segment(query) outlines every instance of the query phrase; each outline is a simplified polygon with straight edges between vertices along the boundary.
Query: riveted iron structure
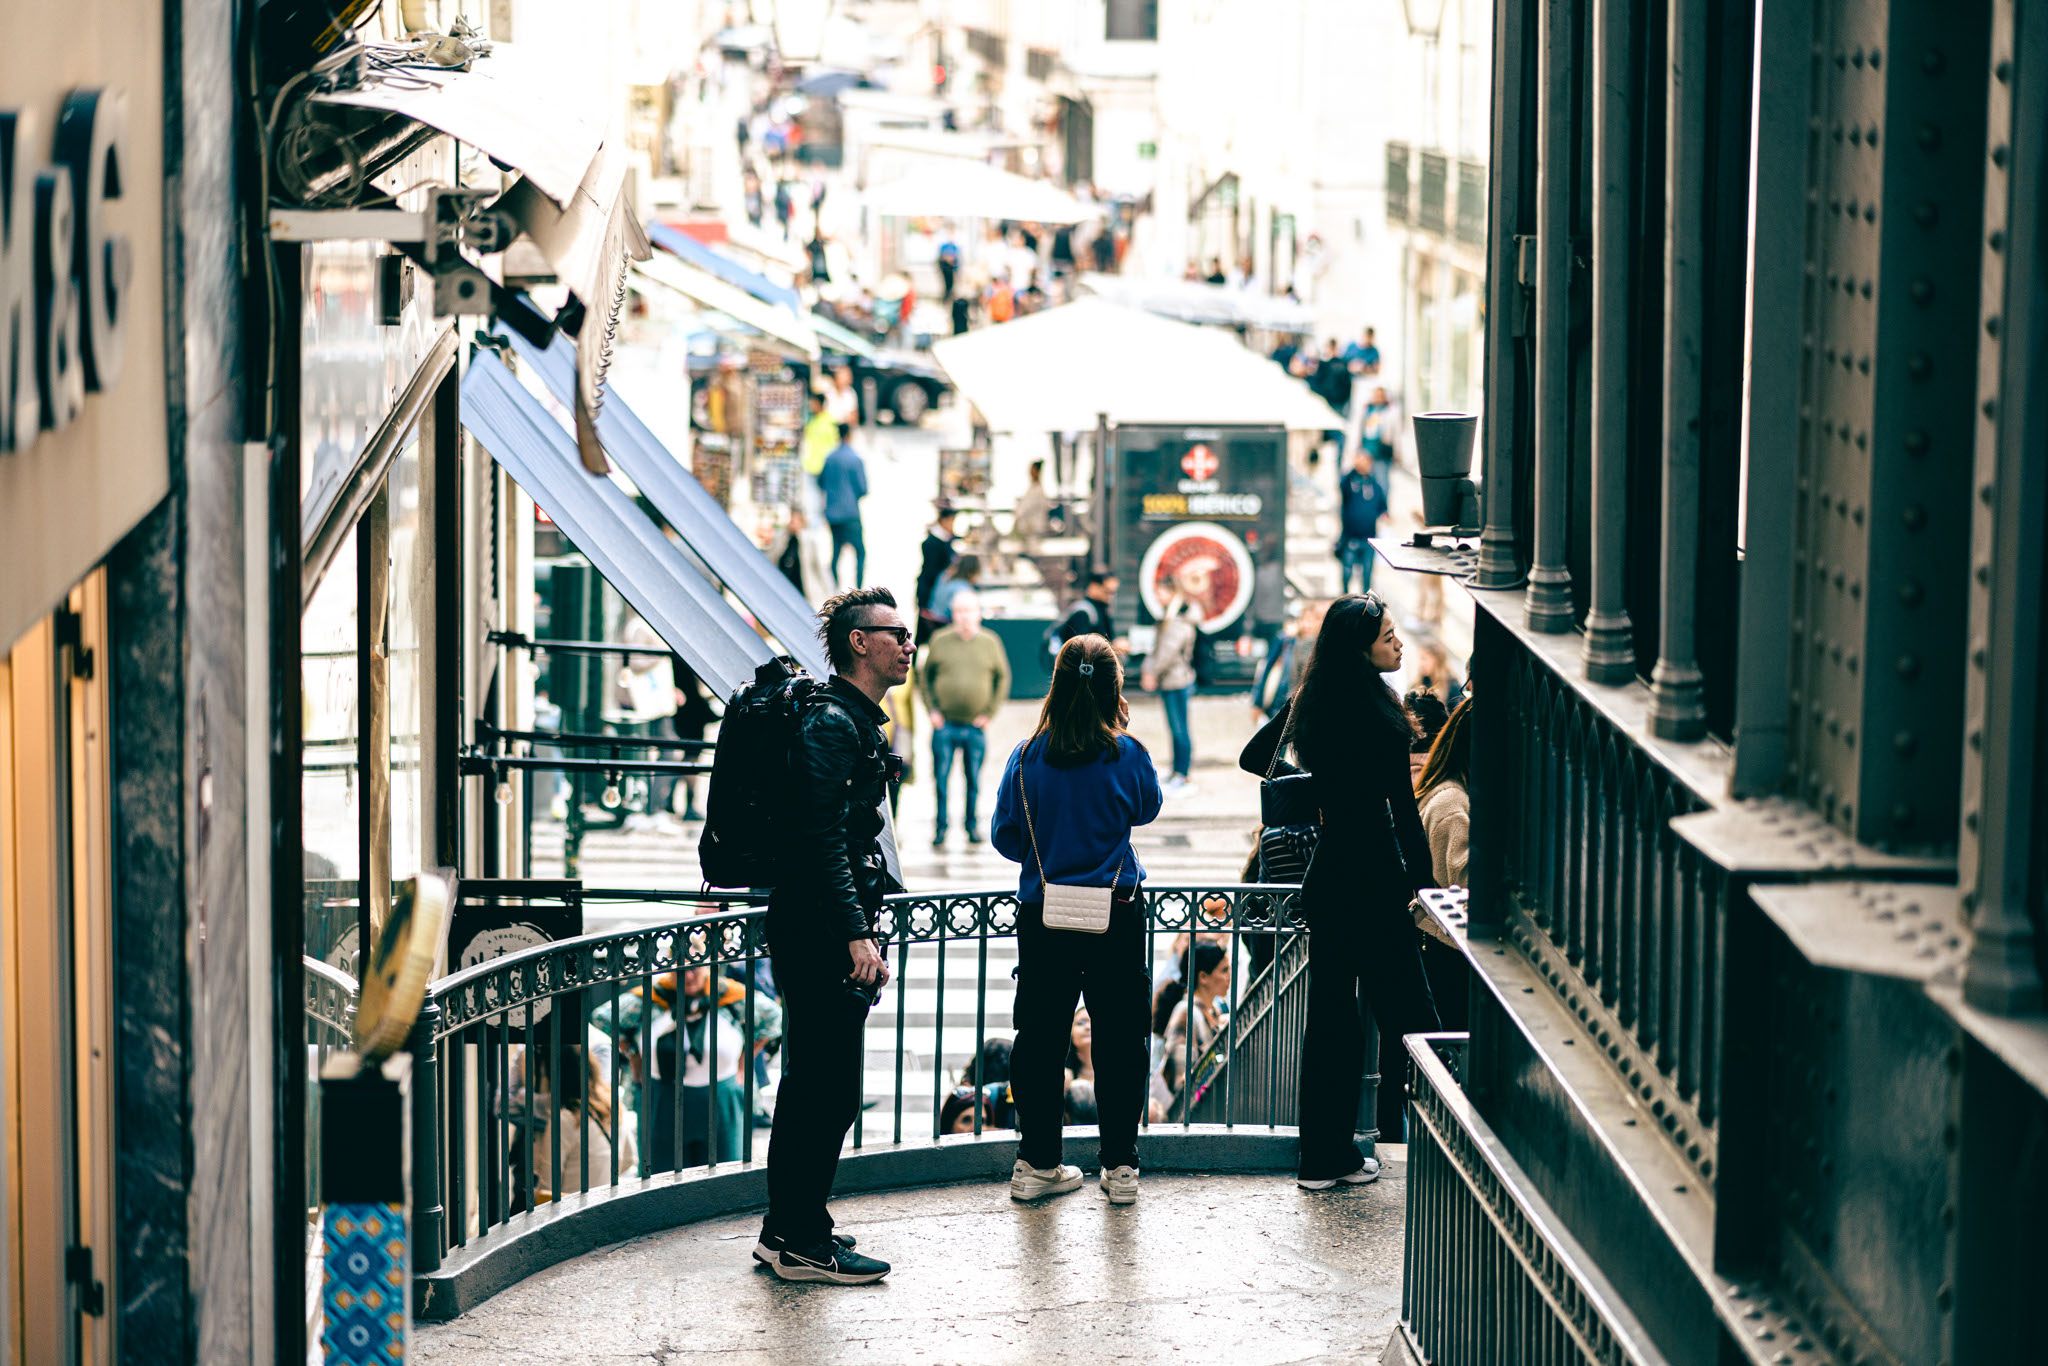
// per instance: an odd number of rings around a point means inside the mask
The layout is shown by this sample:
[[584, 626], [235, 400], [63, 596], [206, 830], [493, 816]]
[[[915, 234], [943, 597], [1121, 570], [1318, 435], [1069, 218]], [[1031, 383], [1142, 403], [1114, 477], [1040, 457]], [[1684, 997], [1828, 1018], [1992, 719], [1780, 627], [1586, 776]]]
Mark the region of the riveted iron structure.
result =
[[2041, 605], [2048, 554], [2048, 324], [2042, 221], [2048, 150], [2048, 11], [2000, 0], [1931, 7], [1859, 0], [1565, 0], [1497, 11], [1490, 297], [1501, 306], [1489, 360], [1486, 536], [1476, 598], [1471, 888], [1461, 942], [1474, 975], [1469, 1035], [1408, 1038], [1412, 1142], [1403, 1319], [1387, 1359], [1438, 1363], [2005, 1363], [2039, 1356], [2033, 1303], [2048, 1254], [2048, 1026], [2040, 990], [2048, 882]]

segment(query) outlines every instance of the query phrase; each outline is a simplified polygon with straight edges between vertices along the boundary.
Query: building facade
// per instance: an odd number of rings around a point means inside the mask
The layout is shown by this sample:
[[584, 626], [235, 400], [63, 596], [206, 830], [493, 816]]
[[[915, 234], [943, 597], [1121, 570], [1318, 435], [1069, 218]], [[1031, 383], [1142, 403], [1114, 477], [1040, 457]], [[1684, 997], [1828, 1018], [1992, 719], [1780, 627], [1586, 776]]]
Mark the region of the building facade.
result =
[[1388, 1359], [1437, 1362], [2007, 1362], [2029, 1359], [2048, 1212], [2048, 1016], [2043, 1016], [2042, 599], [2042, 146], [2048, 135], [2048, 21], [2021, 5], [1645, 4], [1601, 2], [1495, 9], [1487, 296], [1487, 338], [1484, 538], [1469, 573], [1478, 610], [1468, 954], [1475, 980], [1470, 1035], [1409, 1040], [1413, 1119], [1403, 1326]]

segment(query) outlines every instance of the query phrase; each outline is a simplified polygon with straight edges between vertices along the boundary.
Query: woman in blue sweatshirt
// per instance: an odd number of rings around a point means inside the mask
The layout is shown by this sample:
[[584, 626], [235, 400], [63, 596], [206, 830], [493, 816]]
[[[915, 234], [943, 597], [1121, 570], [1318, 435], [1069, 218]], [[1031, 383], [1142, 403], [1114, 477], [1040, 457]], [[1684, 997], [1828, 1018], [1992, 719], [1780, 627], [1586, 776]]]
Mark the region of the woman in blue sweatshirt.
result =
[[[1157, 818], [1163, 796], [1148, 752], [1128, 731], [1120, 661], [1109, 641], [1093, 633], [1066, 641], [1055, 661], [1052, 684], [1034, 734], [1012, 753], [999, 786], [992, 836], [997, 851], [1022, 865], [1017, 922], [1020, 957], [1011, 1080], [1021, 1137], [1011, 1183], [1012, 1199], [1031, 1200], [1076, 1189], [1083, 1181], [1080, 1167], [1062, 1163], [1063, 1068], [1077, 1002], [1085, 997], [1093, 1027], [1103, 1192], [1112, 1203], [1129, 1204], [1137, 1199], [1137, 1127], [1145, 1104], [1149, 1056], [1149, 977], [1144, 959], [1144, 927], [1138, 889], [1145, 873], [1130, 843], [1131, 829]], [[1045, 882], [1115, 889], [1109, 929], [1100, 935], [1047, 929], [1042, 919]]]

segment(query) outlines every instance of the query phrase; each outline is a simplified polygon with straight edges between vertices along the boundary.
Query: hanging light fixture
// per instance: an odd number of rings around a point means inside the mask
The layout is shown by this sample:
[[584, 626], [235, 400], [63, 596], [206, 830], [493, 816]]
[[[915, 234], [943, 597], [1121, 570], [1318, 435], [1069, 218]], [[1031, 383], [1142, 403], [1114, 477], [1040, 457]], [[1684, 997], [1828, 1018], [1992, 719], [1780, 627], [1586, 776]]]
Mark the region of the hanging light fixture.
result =
[[778, 52], [784, 65], [817, 62], [822, 56], [825, 28], [833, 7], [833, 0], [774, 0], [773, 27]]

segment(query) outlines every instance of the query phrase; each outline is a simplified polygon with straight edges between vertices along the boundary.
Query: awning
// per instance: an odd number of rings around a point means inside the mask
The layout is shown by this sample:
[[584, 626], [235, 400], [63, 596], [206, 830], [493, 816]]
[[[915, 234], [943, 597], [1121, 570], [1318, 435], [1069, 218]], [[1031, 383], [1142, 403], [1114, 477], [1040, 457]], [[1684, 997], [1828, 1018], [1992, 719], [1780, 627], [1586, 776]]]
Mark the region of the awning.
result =
[[821, 351], [809, 316], [790, 312], [762, 301], [706, 272], [697, 269], [669, 255], [659, 253], [633, 265], [636, 275], [676, 292], [707, 309], [722, 313], [756, 332], [788, 344], [806, 359], [816, 359]]
[[765, 303], [784, 308], [794, 313], [802, 313], [801, 300], [795, 290], [781, 285], [704, 245], [686, 233], [656, 220], [648, 225], [647, 234], [652, 243], [699, 270], [708, 273]]
[[1070, 225], [1100, 216], [1101, 209], [1085, 204], [1049, 182], [1027, 178], [984, 165], [961, 161], [916, 168], [900, 179], [869, 189], [864, 197], [869, 210], [884, 216], [971, 218]]
[[[618, 486], [608, 478], [592, 477], [581, 465], [575, 443], [558, 422], [494, 354], [477, 353], [462, 384], [462, 415], [466, 426], [668, 646], [709, 684], [725, 695], [752, 681], [756, 667], [772, 658], [770, 649]], [[563, 346], [565, 360], [574, 349]]]
[[1315, 311], [1305, 304], [1248, 290], [1195, 282], [1088, 273], [1079, 278], [1083, 289], [1110, 302], [1184, 322], [1260, 329], [1283, 334], [1309, 334], [1317, 330]]
[[873, 343], [828, 317], [813, 312], [809, 319], [821, 346], [846, 355], [866, 359], [872, 359], [877, 353]]
[[[827, 660], [815, 633], [817, 623], [810, 604], [699, 483], [678, 458], [666, 448], [616, 392], [611, 393], [599, 417], [599, 434], [607, 453], [692, 550], [786, 652], [820, 677], [827, 673]], [[499, 330], [510, 338], [521, 363], [530, 366], [550, 391], [564, 401], [573, 384], [573, 349], [560, 337], [545, 352], [506, 329]]]
[[1277, 425], [1296, 430], [1338, 430], [1345, 421], [1297, 380], [1229, 335], [1089, 298], [935, 343], [931, 353], [962, 395], [979, 409], [993, 430], [1013, 432], [1092, 430], [1101, 412], [1118, 424]]
[[495, 160], [524, 174], [540, 191], [562, 208], [570, 205], [602, 142], [602, 129], [545, 92], [561, 89], [560, 76], [543, 60], [509, 44], [497, 44], [468, 71], [407, 65], [402, 72], [355, 89], [316, 93], [309, 102], [396, 113], [480, 148]]

